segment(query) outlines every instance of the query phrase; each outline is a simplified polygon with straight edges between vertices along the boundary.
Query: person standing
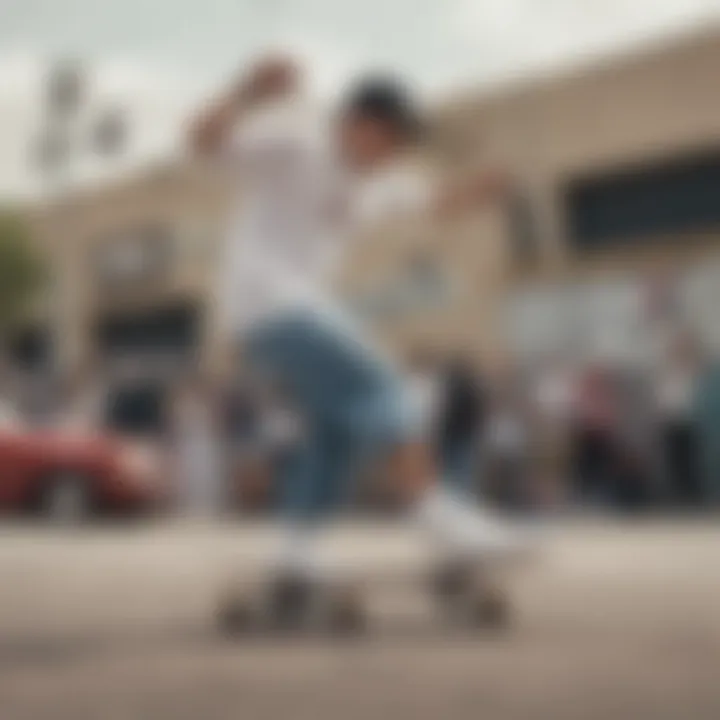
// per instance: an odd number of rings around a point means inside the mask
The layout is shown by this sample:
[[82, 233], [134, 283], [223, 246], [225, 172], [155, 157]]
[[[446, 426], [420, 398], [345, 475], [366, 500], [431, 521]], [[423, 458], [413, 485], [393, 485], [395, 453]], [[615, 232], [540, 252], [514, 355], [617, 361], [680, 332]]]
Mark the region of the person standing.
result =
[[658, 377], [656, 394], [661, 452], [664, 473], [671, 499], [676, 503], [686, 506], [698, 505], [702, 498], [702, 486], [699, 464], [700, 455], [698, 431], [694, 410], [698, 379], [700, 369], [689, 339], [682, 338], [675, 341], [672, 345], [665, 363]]
[[222, 474], [219, 429], [212, 396], [201, 381], [193, 379], [180, 388], [173, 404], [171, 430], [171, 449], [175, 471], [176, 495], [180, 512], [185, 515], [199, 517], [211, 517], [219, 511], [222, 498]]
[[517, 385], [506, 382], [504, 386], [497, 389], [489, 414], [486, 437], [486, 451], [489, 459], [488, 490], [491, 497], [502, 507], [514, 510], [526, 510], [532, 501], [529, 484], [530, 449], [528, 404]]
[[477, 372], [471, 363], [462, 358], [456, 358], [448, 364], [443, 380], [437, 422], [437, 431], [438, 453], [442, 463], [443, 475], [446, 481], [469, 497], [477, 497], [478, 491], [479, 450], [480, 439], [483, 434], [487, 410], [485, 392]]
[[598, 364], [592, 364], [577, 376], [576, 380], [571, 418], [572, 429], [571, 450], [573, 457], [572, 461], [577, 494], [582, 503], [591, 506], [613, 505], [616, 500], [619, 464], [617, 425], [618, 421], [617, 406], [612, 373], [608, 367]]

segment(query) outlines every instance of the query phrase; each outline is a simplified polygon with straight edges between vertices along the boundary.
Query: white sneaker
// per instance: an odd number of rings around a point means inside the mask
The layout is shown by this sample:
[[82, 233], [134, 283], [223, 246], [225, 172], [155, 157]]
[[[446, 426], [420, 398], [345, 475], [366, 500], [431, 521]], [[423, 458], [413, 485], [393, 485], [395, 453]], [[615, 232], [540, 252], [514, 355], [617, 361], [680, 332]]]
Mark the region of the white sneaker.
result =
[[530, 533], [522, 531], [496, 515], [482, 508], [467, 503], [443, 489], [436, 489], [424, 499], [418, 509], [418, 517], [422, 525], [435, 539], [441, 547], [442, 554], [470, 560], [508, 562], [519, 560], [530, 555], [536, 543], [531, 541]]

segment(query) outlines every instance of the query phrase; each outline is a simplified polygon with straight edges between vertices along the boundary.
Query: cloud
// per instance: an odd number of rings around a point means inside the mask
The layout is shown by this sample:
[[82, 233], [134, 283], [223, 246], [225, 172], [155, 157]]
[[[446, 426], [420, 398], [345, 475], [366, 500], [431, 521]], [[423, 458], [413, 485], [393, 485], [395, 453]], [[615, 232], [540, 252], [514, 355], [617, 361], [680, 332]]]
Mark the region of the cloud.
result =
[[[468, 47], [474, 44], [481, 52], [483, 73], [490, 79], [499, 80], [516, 74], [540, 71], [578, 60], [582, 57], [615, 51], [670, 32], [675, 33], [705, 24], [710, 20], [720, 20], [720, 2], [714, 0], [567, 0], [458, 0], [450, 17], [448, 31], [456, 34], [458, 41]], [[474, 68], [469, 62], [466, 70], [472, 72]]]

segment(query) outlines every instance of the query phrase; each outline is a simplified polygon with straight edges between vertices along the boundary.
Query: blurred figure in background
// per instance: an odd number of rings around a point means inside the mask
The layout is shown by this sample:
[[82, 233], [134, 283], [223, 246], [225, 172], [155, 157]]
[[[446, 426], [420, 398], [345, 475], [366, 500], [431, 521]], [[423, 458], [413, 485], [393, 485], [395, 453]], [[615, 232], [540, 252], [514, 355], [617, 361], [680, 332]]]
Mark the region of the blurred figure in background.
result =
[[24, 383], [21, 392], [22, 397], [20, 405], [22, 413], [31, 427], [45, 427], [53, 421], [55, 412], [53, 405], [53, 398], [54, 384], [52, 379], [48, 377], [42, 377]]
[[484, 431], [487, 408], [485, 389], [478, 372], [469, 361], [461, 357], [456, 357], [447, 365], [443, 376], [438, 406], [436, 426], [438, 453], [441, 460], [444, 479], [469, 497], [477, 497], [478, 489], [479, 451], [480, 439]]
[[218, 418], [210, 389], [198, 378], [192, 378], [180, 387], [174, 400], [171, 416], [171, 444], [174, 469], [174, 478], [179, 509], [186, 515], [206, 517], [216, 514], [220, 507], [222, 496], [222, 466]]
[[535, 451], [534, 456], [536, 475], [534, 489], [536, 502], [544, 507], [558, 507], [565, 504], [571, 494], [570, 482], [572, 474], [569, 467], [571, 459], [570, 447], [575, 369], [572, 363], [560, 353], [548, 359], [533, 377], [530, 401], [532, 422], [532, 435]]
[[485, 451], [487, 455], [487, 479], [485, 485], [489, 498], [504, 508], [512, 510], [526, 509], [531, 502], [530, 471], [529, 407], [515, 381], [505, 377], [495, 389], [489, 415], [485, 437]]
[[720, 507], [720, 360], [717, 355], [712, 355], [698, 346], [696, 353], [698, 374], [696, 391], [693, 406], [699, 443], [700, 475], [700, 491], [703, 502]]
[[574, 392], [572, 415], [571, 444], [573, 479], [577, 496], [583, 504], [594, 506], [612, 504], [617, 476], [617, 425], [618, 421], [617, 404], [611, 375], [607, 368], [597, 363], [593, 363], [577, 376]]
[[228, 386], [224, 388], [220, 399], [222, 447], [224, 462], [224, 496], [227, 509], [245, 512], [258, 510], [267, 504], [271, 490], [268, 470], [263, 462], [258, 440], [260, 420], [260, 410], [257, 398], [250, 388], [247, 378], [236, 376]]
[[702, 484], [699, 464], [700, 454], [697, 420], [695, 416], [697, 390], [701, 368], [698, 353], [690, 337], [684, 334], [674, 339], [657, 378], [656, 389], [657, 412], [663, 471], [672, 502], [693, 506], [702, 501]]
[[57, 410], [56, 421], [62, 428], [88, 432], [99, 432], [104, 420], [102, 416], [103, 402], [107, 392], [107, 387], [105, 379], [98, 363], [89, 361], [82, 370], [65, 379], [61, 384]]
[[616, 410], [615, 435], [615, 458], [612, 476], [611, 497], [613, 504], [624, 511], [639, 511], [657, 504], [662, 499], [661, 474], [661, 462], [658, 452], [656, 426], [657, 422], [652, 377], [645, 366], [636, 366], [630, 362], [619, 362], [611, 369], [614, 402]]

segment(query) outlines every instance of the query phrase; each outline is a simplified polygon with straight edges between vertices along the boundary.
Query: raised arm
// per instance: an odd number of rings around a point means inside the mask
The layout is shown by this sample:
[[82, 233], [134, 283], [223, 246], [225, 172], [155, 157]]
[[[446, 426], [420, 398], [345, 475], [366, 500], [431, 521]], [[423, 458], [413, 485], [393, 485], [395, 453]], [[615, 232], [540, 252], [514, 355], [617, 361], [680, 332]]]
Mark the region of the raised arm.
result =
[[251, 109], [270, 101], [288, 95], [296, 90], [300, 81], [298, 66], [289, 59], [276, 57], [260, 61], [225, 93], [196, 115], [190, 126], [187, 141], [191, 151], [198, 154], [209, 155], [219, 152], [226, 144], [236, 126]]

